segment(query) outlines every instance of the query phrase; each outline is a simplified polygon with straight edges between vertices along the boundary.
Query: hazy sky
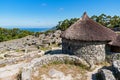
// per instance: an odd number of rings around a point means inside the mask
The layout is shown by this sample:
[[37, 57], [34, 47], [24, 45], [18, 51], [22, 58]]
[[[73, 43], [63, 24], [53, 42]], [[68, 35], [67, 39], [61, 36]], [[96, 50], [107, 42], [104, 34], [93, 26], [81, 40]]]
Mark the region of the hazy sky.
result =
[[63, 20], [67, 18], [68, 19], [76, 17], [81, 17], [84, 11], [86, 11], [87, 12], [89, 16], [96, 15], [101, 15], [99, 14], [104, 13], [108, 15], [119, 15], [120, 17], [120, 0], [0, 0], [0, 26], [5, 27], [13, 27], [17, 26], [25, 27], [23, 26], [30, 27], [50, 27], [54, 26], [59, 22], [57, 21]]

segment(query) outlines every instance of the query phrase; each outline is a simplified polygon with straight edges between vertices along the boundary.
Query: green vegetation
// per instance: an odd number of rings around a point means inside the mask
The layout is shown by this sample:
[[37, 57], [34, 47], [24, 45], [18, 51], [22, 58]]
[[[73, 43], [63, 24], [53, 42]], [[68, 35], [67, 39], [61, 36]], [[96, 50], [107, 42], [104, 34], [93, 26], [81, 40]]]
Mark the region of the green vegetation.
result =
[[69, 65], [73, 65], [77, 66], [82, 69], [87, 70], [88, 70], [90, 69], [86, 66], [80, 63], [76, 63], [76, 61], [71, 60], [67, 59], [67, 56], [65, 60], [64, 58], [64, 61], [54, 61], [48, 64], [43, 65], [44, 69], [46, 66], [54, 65], [63, 64]]
[[[64, 31], [65, 30], [78, 20], [80, 18], [73, 18], [69, 19], [66, 19], [62, 21], [59, 21], [57, 25], [51, 29], [47, 31], [43, 32], [36, 32], [36, 33], [24, 30], [21, 30], [17, 28], [12, 29], [0, 28], [0, 42], [4, 41], [8, 41], [9, 40], [21, 38], [29, 35], [33, 35], [33, 34], [37, 37], [39, 37], [40, 34], [45, 34], [46, 35], [50, 33], [55, 31], [56, 30], [60, 30]], [[105, 27], [112, 28], [120, 27], [120, 16], [115, 16], [117, 15], [113, 16], [102, 14], [98, 16], [95, 15], [91, 16], [91, 20], [92, 19], [97, 22], [105, 26]]]
[[49, 47], [41, 47], [40, 50], [46, 51], [52, 49]]
[[[105, 27], [112, 28], [120, 27], [120, 16], [115, 16], [117, 15], [113, 16], [102, 14], [98, 16], [95, 15], [91, 16], [91, 20], [92, 19], [97, 22], [105, 26]], [[65, 30], [80, 18], [73, 18], [69, 20], [67, 19], [63, 21], [58, 22], [58, 25], [56, 27], [57, 30], [63, 30], [64, 31]]]
[[21, 38], [29, 35], [33, 35], [33, 32], [23, 30], [17, 29], [19, 28], [8, 29], [4, 28], [0, 28], [0, 42], [4, 41], [8, 41], [9, 40]]
[[112, 28], [120, 27], [120, 16], [115, 15], [113, 16], [102, 14], [98, 16], [94, 15], [90, 18], [97, 22], [107, 27]]
[[59, 21], [57, 26], [56, 27], [57, 30], [65, 30], [75, 22], [80, 18], [73, 18], [69, 20], [67, 19], [66, 19], [63, 21]]

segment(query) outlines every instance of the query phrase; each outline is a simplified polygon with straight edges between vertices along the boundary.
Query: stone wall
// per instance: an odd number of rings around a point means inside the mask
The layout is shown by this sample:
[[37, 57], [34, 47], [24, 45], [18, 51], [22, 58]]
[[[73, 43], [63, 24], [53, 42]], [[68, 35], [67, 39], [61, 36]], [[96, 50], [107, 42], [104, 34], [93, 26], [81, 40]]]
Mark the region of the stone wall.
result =
[[25, 51], [25, 50], [29, 51], [33, 51], [34, 49], [34, 51], [39, 50], [38, 48], [44, 47], [48, 47], [52, 44], [61, 44], [61, 40], [60, 36], [61, 32], [60, 30], [55, 30], [57, 31], [47, 33], [47, 34], [44, 33], [39, 35], [38, 37], [30, 35], [19, 39], [9, 40], [11, 41], [0, 42], [0, 54], [4, 52], [5, 51], [9, 51], [14, 50], [12, 51], [20, 50]]
[[87, 62], [82, 59], [76, 56], [73, 56], [61, 54], [57, 54], [55, 55], [46, 55], [42, 57], [33, 59], [30, 63], [26, 64], [27, 65], [23, 67], [22, 74], [21, 73], [22, 77], [21, 75], [22, 79], [23, 80], [31, 80], [32, 70], [34, 69], [35, 71], [37, 67], [42, 67], [44, 65], [49, 64], [56, 61], [64, 63], [66, 60], [69, 61], [71, 61], [75, 63], [75, 64], [84, 65], [87, 67], [88, 67], [90, 66], [86, 63]]
[[117, 60], [120, 60], [120, 53], [117, 53], [111, 52], [106, 55], [106, 60], [110, 63], [111, 63]]
[[[44, 53], [43, 51], [33, 51], [31, 52], [26, 54], [22, 56], [12, 58], [2, 59], [0, 61], [0, 65], [2, 65], [6, 66], [7, 65], [15, 64], [19, 62], [27, 60], [25, 61], [30, 60], [31, 60], [37, 57], [39, 57], [45, 54]], [[2, 66], [0, 66], [0, 67], [1, 67]]]
[[75, 55], [84, 59], [89, 62], [92, 62], [89, 64], [96, 63], [94, 64], [99, 63], [105, 60], [105, 46], [106, 42], [88, 42], [78, 41], [70, 40], [62, 39], [62, 47], [63, 53]]

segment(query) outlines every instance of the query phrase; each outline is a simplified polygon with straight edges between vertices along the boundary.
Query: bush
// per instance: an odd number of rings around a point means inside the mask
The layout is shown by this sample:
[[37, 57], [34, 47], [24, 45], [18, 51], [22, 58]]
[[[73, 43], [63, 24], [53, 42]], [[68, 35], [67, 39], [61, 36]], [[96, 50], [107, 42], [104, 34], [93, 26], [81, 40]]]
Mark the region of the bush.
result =
[[0, 42], [7, 41], [9, 40], [21, 38], [29, 35], [33, 35], [34, 33], [29, 31], [21, 30], [17, 28], [9, 29], [4, 28], [0, 28]]

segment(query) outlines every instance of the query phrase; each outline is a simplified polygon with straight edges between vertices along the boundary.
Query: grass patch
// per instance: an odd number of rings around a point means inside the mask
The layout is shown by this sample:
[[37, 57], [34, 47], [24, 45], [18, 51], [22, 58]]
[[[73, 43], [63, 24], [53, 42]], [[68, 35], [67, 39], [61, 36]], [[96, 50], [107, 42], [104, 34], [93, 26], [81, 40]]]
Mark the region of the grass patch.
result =
[[0, 64], [0, 67], [5, 67], [7, 65], [5, 64]]
[[110, 66], [110, 63], [106, 62], [108, 61], [104, 61], [99, 64], [105, 66]]
[[70, 59], [66, 59], [63, 61], [54, 61], [46, 65], [43, 65], [43, 67], [49, 66], [52, 65], [57, 65], [61, 64], [72, 65], [79, 67], [80, 69], [89, 70], [89, 66], [88, 68], [87, 66], [80, 63], [75, 62], [77, 61], [68, 60]]
[[58, 44], [51, 44], [50, 47], [58, 47]]
[[19, 52], [23, 52], [21, 50], [17, 49], [14, 51]]
[[[35, 71], [39, 71], [39, 75], [37, 76], [32, 75], [32, 80], [42, 80], [42, 77], [40, 76], [45, 75], [50, 78], [51, 78], [49, 75], [49, 70], [53, 69], [53, 68], [64, 73], [67, 77], [68, 74], [72, 74], [71, 75], [74, 79], [72, 80], [86, 80], [86, 78], [87, 78], [85, 74], [86, 72], [86, 70], [84, 69], [82, 69], [78, 66], [67, 64], [63, 64], [60, 62], [55, 62], [51, 64], [50, 64], [40, 67], [38, 67], [34, 72], [33, 70], [33, 74]], [[82, 76], [78, 78], [78, 75]], [[59, 64], [60, 63], [62, 64]]]
[[55, 61], [49, 64], [53, 64], [56, 65], [59, 64], [63, 64], [63, 62], [59, 61]]
[[40, 50], [46, 51], [52, 49], [49, 47], [40, 47]]

